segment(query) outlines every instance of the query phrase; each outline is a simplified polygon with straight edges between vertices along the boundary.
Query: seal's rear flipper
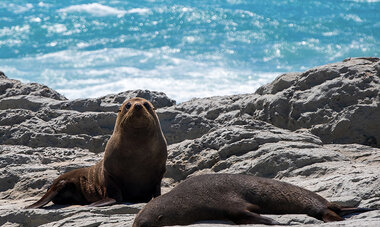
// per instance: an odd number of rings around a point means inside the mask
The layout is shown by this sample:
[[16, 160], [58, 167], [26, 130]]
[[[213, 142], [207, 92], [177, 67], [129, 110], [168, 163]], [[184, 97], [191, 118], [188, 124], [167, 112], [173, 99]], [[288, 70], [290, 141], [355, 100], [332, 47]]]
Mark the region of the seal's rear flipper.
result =
[[344, 207], [338, 212], [337, 212], [339, 216], [340, 216], [345, 219], [358, 214], [365, 212], [373, 211], [376, 209], [366, 208], [354, 208], [348, 207]]
[[111, 198], [105, 198], [103, 199], [90, 204], [89, 206], [98, 207], [112, 205], [117, 203], [117, 201], [115, 199]]
[[42, 198], [35, 203], [29, 206], [25, 207], [25, 209], [33, 209], [42, 207], [51, 201], [59, 192], [65, 186], [67, 182], [63, 180], [62, 180], [57, 183], [53, 183], [53, 184], [48, 190]]
[[324, 213], [322, 217], [322, 219], [324, 222], [328, 222], [341, 221], [344, 219], [338, 215], [338, 214], [333, 211], [329, 209], [327, 209]]

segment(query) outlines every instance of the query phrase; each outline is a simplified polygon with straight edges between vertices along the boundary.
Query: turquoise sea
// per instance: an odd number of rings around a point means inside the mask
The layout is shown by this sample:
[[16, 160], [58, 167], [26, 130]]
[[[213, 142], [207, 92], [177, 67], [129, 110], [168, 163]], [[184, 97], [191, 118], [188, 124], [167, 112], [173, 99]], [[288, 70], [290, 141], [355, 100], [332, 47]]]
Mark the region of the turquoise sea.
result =
[[302, 71], [315, 66], [340, 61], [348, 57], [367, 56], [380, 57], [380, 0], [200, 0], [141, 0], [137, 1], [125, 0], [92, 1], [82, 0], [53, 1], [49, 0], [28, 1], [24, 0], [0, 0], [0, 69], [9, 77], [28, 82], [36, 82], [45, 84], [55, 89], [69, 98], [94, 97], [134, 89], [147, 89], [165, 92], [168, 96], [180, 102], [196, 97], [200, 97], [254, 92], [258, 87], [270, 81], [283, 72]]

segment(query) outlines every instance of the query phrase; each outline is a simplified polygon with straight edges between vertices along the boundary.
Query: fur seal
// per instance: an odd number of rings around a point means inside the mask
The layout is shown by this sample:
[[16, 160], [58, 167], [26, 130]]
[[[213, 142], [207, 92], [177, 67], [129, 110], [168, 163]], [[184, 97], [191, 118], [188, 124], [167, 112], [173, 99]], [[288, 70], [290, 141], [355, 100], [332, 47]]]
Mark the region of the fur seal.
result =
[[161, 193], [161, 180], [166, 170], [167, 148], [167, 144], [161, 129], [159, 121], [152, 104], [148, 101], [142, 98], [133, 98], [124, 102], [119, 110], [113, 133], [106, 146], [103, 159], [96, 164], [90, 167], [73, 170], [60, 176], [55, 180], [46, 193], [40, 200], [25, 208], [39, 208], [52, 201], [56, 204], [89, 204], [92, 206], [102, 206], [122, 202], [148, 202], [153, 197], [158, 197]]
[[248, 175], [234, 174], [209, 174], [189, 178], [167, 193], [151, 200], [138, 214], [133, 223], [133, 227], [145, 227], [179, 225], [186, 225], [193, 224], [200, 221], [213, 220], [226, 220], [231, 221], [237, 224], [266, 224], [270, 225], [281, 224], [270, 218], [259, 215], [261, 214], [306, 214], [310, 216], [326, 222], [339, 221], [343, 220], [342, 216], [349, 214], [369, 211], [372, 209], [358, 208], [343, 208], [336, 204], [331, 203], [315, 193], [297, 186], [276, 180], [257, 177]]

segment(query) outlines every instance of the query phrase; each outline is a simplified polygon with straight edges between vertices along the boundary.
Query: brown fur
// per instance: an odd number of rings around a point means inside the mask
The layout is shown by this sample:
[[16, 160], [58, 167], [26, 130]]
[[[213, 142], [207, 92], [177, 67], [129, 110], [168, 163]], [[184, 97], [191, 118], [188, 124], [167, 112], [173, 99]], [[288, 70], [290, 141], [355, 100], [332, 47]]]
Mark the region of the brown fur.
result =
[[342, 211], [349, 211], [350, 213], [370, 211], [369, 209], [359, 208], [342, 208], [338, 205], [329, 202], [315, 193], [297, 186], [276, 180], [257, 177], [248, 175], [232, 174], [209, 174], [190, 178], [181, 183], [171, 191], [150, 201], [138, 214], [134, 222], [133, 227], [145, 227], [179, 225], [189, 225], [200, 221], [213, 220], [226, 220], [231, 221], [237, 224], [265, 224], [272, 225], [280, 223], [266, 217], [260, 215], [262, 214], [306, 214], [310, 216], [326, 222], [344, 220], [339, 214]]
[[161, 130], [160, 123], [151, 103], [142, 98], [134, 98], [124, 102], [119, 111], [116, 121], [114, 131], [105, 148], [104, 158], [99, 162], [91, 167], [78, 169], [66, 173], [57, 178], [44, 196], [38, 201], [26, 208], [39, 208], [51, 201], [57, 204], [90, 204], [96, 206], [100, 206], [112, 204], [118, 202], [147, 202], [153, 197], [158, 197], [161, 193], [161, 181], [166, 168], [165, 165], [167, 157], [167, 148], [166, 141]]

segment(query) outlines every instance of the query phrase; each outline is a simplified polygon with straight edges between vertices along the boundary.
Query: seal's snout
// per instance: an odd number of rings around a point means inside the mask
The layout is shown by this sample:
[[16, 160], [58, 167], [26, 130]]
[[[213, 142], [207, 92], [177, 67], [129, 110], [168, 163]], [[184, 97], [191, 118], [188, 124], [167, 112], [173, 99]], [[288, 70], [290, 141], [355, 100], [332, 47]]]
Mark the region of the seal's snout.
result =
[[138, 111], [142, 109], [142, 105], [138, 103], [137, 102], [134, 106], [134, 109]]

